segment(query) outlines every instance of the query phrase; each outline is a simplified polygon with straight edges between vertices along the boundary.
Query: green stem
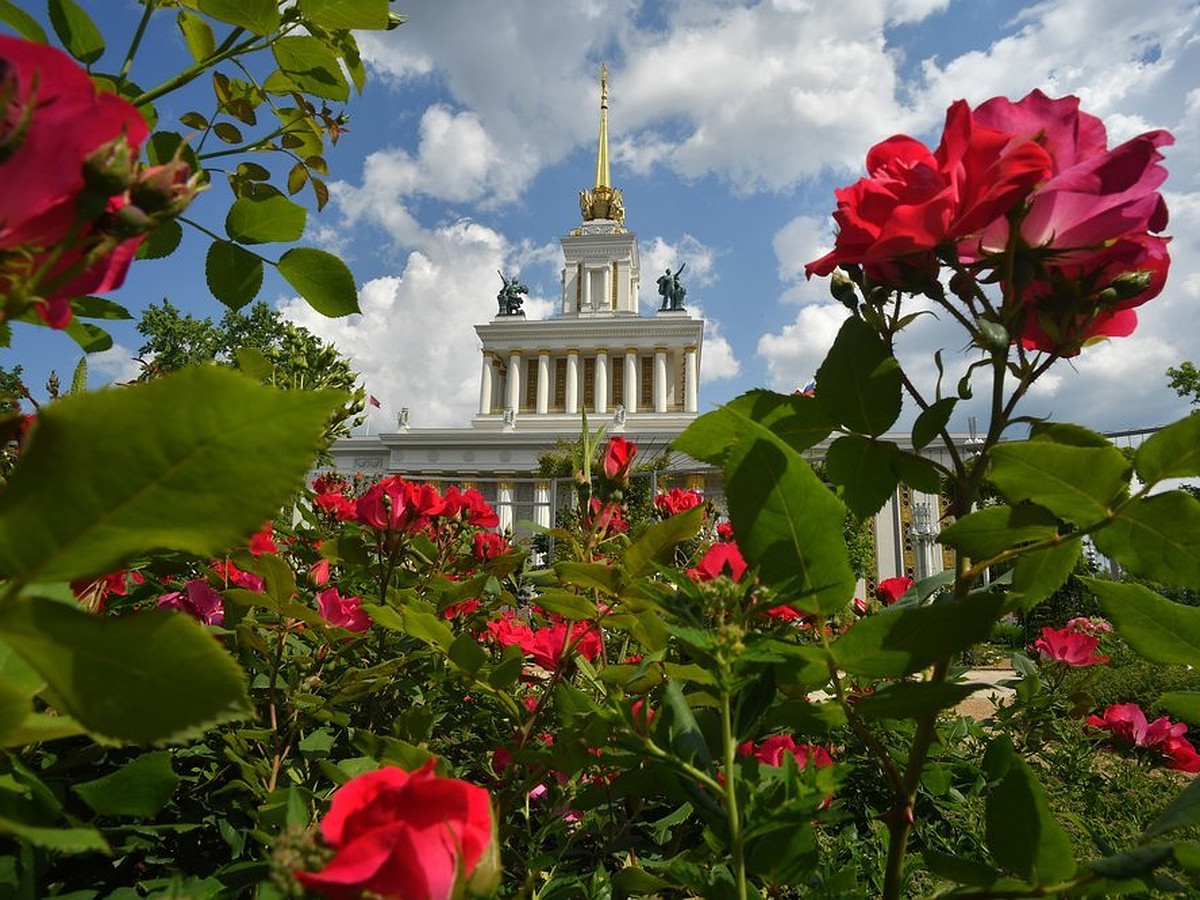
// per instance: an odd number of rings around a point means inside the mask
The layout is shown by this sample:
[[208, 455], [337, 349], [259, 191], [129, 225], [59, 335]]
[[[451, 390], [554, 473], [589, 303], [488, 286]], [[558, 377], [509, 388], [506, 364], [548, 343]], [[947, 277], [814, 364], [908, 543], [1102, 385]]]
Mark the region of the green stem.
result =
[[216, 64], [237, 55], [266, 47], [269, 43], [265, 42], [259, 47], [254, 46], [259, 39], [256, 35], [238, 45], [235, 40], [244, 33], [244, 28], [235, 28], [215, 53], [185, 69], [153, 88], [144, 92], [132, 101], [134, 107], [141, 107], [187, 84]]
[[150, 18], [155, 8], [152, 3], [146, 3], [140, 20], [136, 29], [117, 77], [117, 87], [118, 93], [126, 82], [126, 78], [144, 35]]
[[724, 790], [726, 811], [734, 876], [739, 900], [747, 900], [747, 888], [744, 851], [744, 839], [741, 826], [736, 788], [736, 736], [733, 732], [730, 692], [725, 688], [721, 689], [721, 723], [724, 748], [724, 771], [725, 779]]

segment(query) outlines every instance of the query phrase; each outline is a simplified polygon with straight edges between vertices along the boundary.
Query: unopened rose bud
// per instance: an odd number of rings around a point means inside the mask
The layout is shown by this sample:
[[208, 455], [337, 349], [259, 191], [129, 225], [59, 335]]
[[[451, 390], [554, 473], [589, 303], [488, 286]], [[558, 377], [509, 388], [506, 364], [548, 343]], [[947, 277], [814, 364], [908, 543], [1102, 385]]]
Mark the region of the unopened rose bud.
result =
[[993, 350], [1003, 350], [1008, 348], [1011, 342], [1011, 338], [1007, 330], [1002, 324], [983, 319], [977, 319], [975, 325], [982, 339], [984, 349]]
[[146, 168], [139, 173], [130, 190], [131, 202], [149, 215], [159, 218], [168, 218], [177, 215], [187, 207], [198, 191], [198, 176], [192, 176], [190, 168], [182, 159], [176, 158], [163, 165]]
[[969, 297], [973, 296], [975, 283], [972, 277], [962, 272], [957, 272], [949, 279], [949, 288], [954, 295], [963, 300], [967, 300]]
[[116, 226], [115, 230], [119, 237], [126, 238], [133, 237], [144, 233], [152, 229], [155, 223], [144, 211], [136, 206], [127, 204], [116, 211], [113, 217]]
[[132, 176], [134, 155], [124, 133], [99, 147], [85, 158], [83, 168], [83, 175], [85, 183], [92, 192], [106, 198], [122, 193], [127, 187]]
[[831, 295], [841, 304], [852, 311], [857, 310], [858, 297], [853, 283], [846, 275], [839, 271], [834, 271], [831, 276], [830, 289]]
[[1124, 273], [1112, 281], [1107, 288], [1098, 295], [1098, 300], [1103, 304], [1130, 299], [1140, 294], [1150, 287], [1152, 279], [1152, 272], [1145, 270], [1137, 270]]

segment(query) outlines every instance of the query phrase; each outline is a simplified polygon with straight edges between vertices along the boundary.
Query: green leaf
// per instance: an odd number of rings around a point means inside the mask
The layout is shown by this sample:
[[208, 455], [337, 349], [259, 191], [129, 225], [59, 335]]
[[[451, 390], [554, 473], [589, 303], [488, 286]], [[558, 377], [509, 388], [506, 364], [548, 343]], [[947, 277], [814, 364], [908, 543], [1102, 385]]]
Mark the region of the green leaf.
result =
[[151, 230], [144, 241], [139, 245], [136, 255], [137, 259], [157, 259], [165, 257], [173, 253], [180, 243], [182, 238], [182, 227], [176, 220], [170, 219], [161, 223]]
[[1193, 724], [1200, 724], [1200, 692], [1190, 691], [1167, 692], [1158, 698], [1157, 705], [1161, 707], [1168, 712]]
[[1131, 501], [1122, 506], [1108, 525], [1092, 534], [1097, 549], [1124, 567], [1132, 574], [1159, 582], [1200, 589], [1200, 501], [1186, 492], [1177, 490]]
[[279, 271], [292, 287], [317, 311], [329, 317], [338, 317], [360, 312], [354, 278], [348, 267], [337, 257], [327, 252], [311, 248], [297, 247], [286, 251], [277, 263]]
[[1158, 431], [1141, 444], [1134, 456], [1135, 470], [1143, 483], [1151, 485], [1165, 478], [1194, 476], [1200, 474], [1200, 412], [1194, 412], [1189, 416]]
[[663, 725], [658, 727], [664, 728], [672, 751], [685, 761], [697, 763], [703, 768], [707, 768], [711, 758], [706, 742], [679, 682], [669, 681], [664, 691], [662, 708]]
[[899, 365], [882, 340], [862, 319], [852, 316], [842, 326], [831, 349], [816, 374], [816, 397], [827, 414], [852, 430], [874, 436], [880, 435], [887, 431], [899, 416], [902, 405], [902, 376]]
[[1184, 789], [1142, 833], [1140, 841], [1144, 842], [1178, 829], [1200, 823], [1200, 779], [1195, 779]]
[[271, 46], [279, 68], [300, 92], [335, 101], [344, 102], [349, 99], [349, 86], [342, 72], [338, 58], [325, 42], [315, 37], [307, 36], [287, 36], [276, 39]]
[[101, 778], [73, 785], [71, 789], [94, 811], [100, 815], [152, 817], [158, 813], [170, 800], [180, 780], [171, 767], [171, 754], [166, 751], [157, 751], [141, 755], [115, 771]]
[[984, 863], [968, 859], [943, 854], [928, 848], [922, 851], [923, 859], [930, 870], [938, 876], [954, 883], [980, 887], [989, 887], [1001, 877], [999, 872]]
[[161, 609], [117, 617], [94, 616], [55, 601], [23, 597], [0, 606], [0, 636], [48, 681], [56, 705], [80, 722], [98, 739], [148, 743], [181, 742], [198, 736], [215, 724], [246, 718], [252, 712], [242, 671], [210, 633], [186, 615]]
[[21, 724], [5, 737], [2, 744], [5, 748], [21, 748], [32, 744], [78, 736], [86, 734], [86, 729], [73, 719], [65, 715], [38, 712], [28, 715]]
[[101, 327], [73, 317], [64, 330], [86, 353], [102, 352], [109, 349], [114, 345], [111, 335]]
[[200, 63], [216, 53], [216, 44], [212, 28], [206, 20], [182, 9], [177, 15], [177, 24], [194, 61]]
[[199, 9], [204, 14], [225, 23], [245, 28], [260, 36], [270, 35], [280, 27], [281, 20], [276, 0], [199, 0]]
[[1035, 422], [1031, 427], [1030, 440], [1078, 447], [1099, 448], [1111, 448], [1111, 442], [1104, 436], [1087, 428], [1071, 423], [1047, 422]]
[[1084, 527], [1103, 521], [1108, 515], [1111, 507], [1127, 490], [1131, 468], [1124, 456], [1114, 447], [1081, 447], [1042, 441], [1001, 443], [992, 450], [990, 478], [1008, 500], [1015, 503], [1028, 500], [1043, 506], [1067, 522]]
[[388, 0], [299, 0], [297, 5], [303, 18], [324, 29], [337, 30], [348, 30], [352, 29], [373, 30], [385, 29], [388, 24]]
[[695, 536], [704, 522], [705, 506], [701, 504], [686, 511], [650, 525], [636, 541], [626, 549], [624, 556], [624, 568], [630, 577], [652, 574], [654, 563], [667, 562], [671, 553], [678, 544]]
[[859, 698], [854, 705], [855, 712], [863, 719], [900, 718], [912, 718], [955, 706], [972, 693], [986, 687], [982, 684], [966, 684], [939, 682], [910, 682], [906, 681], [889, 685]]
[[205, 271], [207, 284], [213, 296], [232, 309], [239, 309], [253, 301], [261, 288], [264, 273], [263, 262], [259, 256], [232, 242], [214, 241], [209, 248], [206, 258]]
[[395, 608], [373, 604], [364, 604], [363, 608], [374, 622], [387, 629], [407, 634], [447, 653], [455, 640], [454, 634], [444, 621], [434, 614], [410, 606]]
[[488, 661], [488, 655], [479, 644], [478, 640], [471, 634], [463, 633], [454, 640], [448, 649], [447, 654], [448, 658], [467, 673], [473, 675], [481, 669]]
[[892, 608], [858, 621], [832, 645], [834, 658], [840, 668], [849, 673], [874, 677], [898, 677], [910, 674], [986, 638], [1004, 608], [1004, 597], [1000, 594], [985, 593], [926, 607]]
[[842, 536], [846, 508], [825, 486], [799, 454], [764, 425], [745, 415], [744, 407], [728, 405], [696, 421], [674, 442], [677, 448], [693, 457], [723, 463], [729, 511], [742, 553], [764, 581], [792, 599], [792, 606], [814, 612], [832, 613], [842, 608], [853, 596], [855, 580]]
[[308, 170], [302, 162], [297, 162], [289, 172], [287, 180], [287, 186], [289, 195], [293, 195], [302, 189], [308, 180]]
[[1138, 654], [1151, 661], [1161, 663], [1180, 663], [1194, 666], [1200, 664], [1200, 608], [1185, 606], [1169, 601], [1148, 588], [1136, 583], [1120, 583], [1085, 577], [1080, 579], [1099, 599], [1101, 607], [1120, 635]]
[[32, 695], [19, 684], [0, 678], [0, 743], [5, 742], [14, 731], [22, 724], [32, 711]]
[[0, 816], [0, 834], [4, 834], [27, 841], [35, 846], [63, 853], [101, 852], [107, 855], [111, 853], [109, 846], [99, 831], [89, 828], [55, 828], [34, 826]]
[[[0, 576], [31, 581], [67, 581], [114, 571], [134, 555], [156, 548], [173, 549], [204, 556], [220, 553], [258, 528], [300, 482], [310, 466], [328, 416], [345, 397], [337, 391], [282, 391], [264, 387], [229, 369], [213, 366], [183, 370], [149, 383], [69, 397], [41, 407], [38, 426], [0, 500]], [[136, 441], [130, 438], [131, 423], [137, 423]]]
[[280, 194], [274, 194], [262, 198], [240, 197], [230, 207], [225, 223], [226, 231], [230, 238], [241, 243], [252, 244], [271, 242], [288, 242], [298, 240], [303, 233], [307, 214], [306, 209]]
[[940, 542], [955, 549], [975, 561], [990, 558], [1008, 549], [1053, 538], [1057, 533], [1057, 519], [1046, 510], [1031, 503], [1015, 507], [1004, 505], [986, 507], [975, 511], [943, 528], [939, 537]]
[[48, 10], [50, 21], [61, 43], [71, 56], [85, 64], [90, 64], [98, 60], [104, 53], [105, 44], [101, 33], [85, 10], [73, 0], [48, 0]]
[[73, 299], [72, 306], [75, 315], [88, 318], [110, 320], [128, 320], [133, 318], [126, 308], [115, 302], [106, 298], [94, 296], [85, 296]]
[[845, 435], [833, 441], [826, 454], [827, 476], [842, 488], [841, 496], [852, 513], [859, 519], [866, 519], [877, 513], [892, 495], [900, 481], [894, 467], [897, 451], [896, 445], [890, 442], [882, 442], [855, 435]]
[[946, 426], [959, 399], [951, 396], [934, 402], [918, 416], [913, 426], [912, 435], [912, 442], [914, 450], [919, 450], [928, 445]]
[[588, 563], [567, 561], [555, 564], [554, 570], [559, 580], [565, 584], [592, 590], [598, 590], [609, 595], [616, 595], [624, 582], [625, 576], [621, 567], [605, 563]]
[[1074, 850], [1068, 835], [1052, 816], [1045, 793], [1030, 767], [1012, 751], [1010, 745], [1007, 771], [999, 783], [988, 794], [986, 802], [986, 843], [993, 856], [1000, 865], [1019, 876], [1036, 884], [1056, 883], [1070, 877], [1075, 871]]
[[1017, 558], [1012, 575], [1012, 592], [1021, 595], [1022, 609], [1029, 610], [1039, 603], [1051, 597], [1069, 578], [1081, 553], [1082, 546], [1079, 540], [1070, 539], [1057, 546], [1026, 553]]
[[1173, 844], [1157, 844], [1155, 845], [1136, 847], [1087, 864], [1089, 869], [1105, 878], [1120, 880], [1136, 878], [1144, 875], [1171, 859], [1173, 855]]
[[591, 600], [577, 594], [559, 590], [548, 590], [538, 593], [538, 605], [549, 612], [559, 614], [572, 621], [583, 621], [597, 618], [597, 607]]
[[220, 122], [213, 126], [213, 130], [219, 139], [226, 143], [235, 144], [241, 143], [243, 140], [242, 132], [234, 124], [227, 122]]
[[11, 3], [10, 0], [0, 0], [0, 21], [7, 24], [23, 37], [31, 41], [44, 44], [49, 43], [44, 31], [34, 18], [25, 11]]
[[809, 449], [828, 437], [835, 427], [835, 422], [824, 411], [820, 403], [813, 397], [797, 394], [781, 394], [764, 390], [752, 390], [734, 399], [725, 407], [761, 424], [799, 453]]

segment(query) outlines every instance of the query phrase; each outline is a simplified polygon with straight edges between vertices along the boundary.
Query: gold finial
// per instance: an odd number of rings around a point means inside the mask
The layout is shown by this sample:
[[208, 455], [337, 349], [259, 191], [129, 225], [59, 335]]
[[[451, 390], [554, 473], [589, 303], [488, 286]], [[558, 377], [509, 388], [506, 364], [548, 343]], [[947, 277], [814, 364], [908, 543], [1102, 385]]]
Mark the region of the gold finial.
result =
[[607, 66], [602, 64], [601, 73], [601, 89], [600, 126], [598, 144], [595, 183], [593, 189], [580, 191], [580, 208], [584, 220], [605, 219], [615, 221], [618, 227], [623, 225], [625, 213], [621, 191], [611, 186], [608, 152], [608, 134], [607, 119], [608, 105]]

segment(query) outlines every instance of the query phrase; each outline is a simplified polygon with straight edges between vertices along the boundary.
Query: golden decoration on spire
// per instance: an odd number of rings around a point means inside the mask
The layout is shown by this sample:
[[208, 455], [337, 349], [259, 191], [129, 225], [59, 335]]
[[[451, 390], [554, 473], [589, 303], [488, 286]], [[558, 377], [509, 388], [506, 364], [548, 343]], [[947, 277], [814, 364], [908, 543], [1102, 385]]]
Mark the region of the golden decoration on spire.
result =
[[624, 223], [625, 213], [621, 191], [611, 186], [608, 153], [608, 134], [607, 121], [608, 105], [607, 66], [601, 65], [601, 91], [600, 122], [595, 181], [594, 188], [581, 190], [579, 196], [581, 213], [585, 221], [600, 220], [614, 221], [619, 228]]

